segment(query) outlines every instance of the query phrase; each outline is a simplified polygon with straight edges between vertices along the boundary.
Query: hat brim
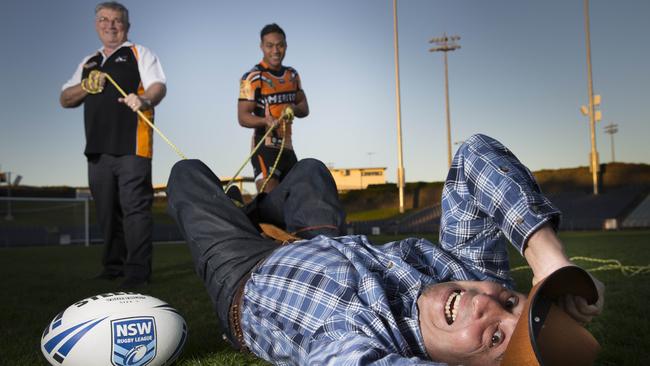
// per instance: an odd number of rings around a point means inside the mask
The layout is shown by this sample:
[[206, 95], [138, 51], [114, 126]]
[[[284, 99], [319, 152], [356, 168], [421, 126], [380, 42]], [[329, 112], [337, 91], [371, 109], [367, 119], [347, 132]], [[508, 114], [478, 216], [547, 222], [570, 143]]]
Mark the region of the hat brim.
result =
[[579, 267], [573, 266], [568, 266], [558, 269], [532, 288], [529, 294], [522, 313], [508, 344], [501, 366], [556, 366], [571, 365], [575, 366], [592, 365], [600, 348], [599, 344], [591, 334], [581, 325], [554, 303], [560, 297], [567, 294], [583, 297], [590, 305], [598, 300], [598, 292], [592, 279], [586, 271]]

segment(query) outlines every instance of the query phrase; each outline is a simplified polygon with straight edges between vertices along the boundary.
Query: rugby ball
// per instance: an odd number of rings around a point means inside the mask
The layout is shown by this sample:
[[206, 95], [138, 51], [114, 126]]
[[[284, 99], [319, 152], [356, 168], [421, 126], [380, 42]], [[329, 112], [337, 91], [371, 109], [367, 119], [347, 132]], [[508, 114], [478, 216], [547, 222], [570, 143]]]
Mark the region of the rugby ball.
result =
[[41, 340], [41, 351], [51, 365], [76, 366], [159, 366], [171, 364], [180, 354], [187, 338], [187, 327], [185, 321], [178, 311], [160, 299], [146, 295], [130, 292], [114, 292], [93, 296], [74, 303], [56, 316], [44, 330]]

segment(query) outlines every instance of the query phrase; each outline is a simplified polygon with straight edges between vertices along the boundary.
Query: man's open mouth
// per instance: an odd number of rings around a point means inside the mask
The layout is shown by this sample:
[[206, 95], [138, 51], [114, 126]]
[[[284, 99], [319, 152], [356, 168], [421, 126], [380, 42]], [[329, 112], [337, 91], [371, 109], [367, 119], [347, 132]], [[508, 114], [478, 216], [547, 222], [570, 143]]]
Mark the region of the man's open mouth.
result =
[[445, 304], [445, 319], [450, 326], [456, 319], [458, 311], [458, 305], [460, 304], [460, 300], [464, 293], [460, 290], [456, 290], [451, 293]]

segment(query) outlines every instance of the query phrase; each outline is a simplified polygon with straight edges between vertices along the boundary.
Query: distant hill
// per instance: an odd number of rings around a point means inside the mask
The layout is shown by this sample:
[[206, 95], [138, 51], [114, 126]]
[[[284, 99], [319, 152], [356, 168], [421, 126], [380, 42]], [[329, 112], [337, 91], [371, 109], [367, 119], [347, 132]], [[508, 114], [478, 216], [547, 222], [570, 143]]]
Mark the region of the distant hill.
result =
[[[590, 193], [592, 189], [592, 178], [587, 167], [578, 167], [552, 170], [548, 169], [533, 172], [544, 193], [551, 194], [574, 192]], [[389, 183], [381, 185], [371, 185], [367, 189], [350, 191], [340, 195], [347, 213], [399, 207], [399, 201], [397, 185]], [[601, 164], [601, 191], [605, 192], [609, 189], [620, 189], [626, 187], [645, 187], [650, 190], [650, 164], [619, 163]], [[407, 210], [416, 209], [440, 203], [443, 182], [414, 182], [405, 184], [404, 205]], [[75, 197], [76, 187], [59, 186], [49, 187], [20, 186], [12, 189], [12, 196], [19, 197]], [[7, 196], [6, 186], [0, 186], [0, 196]], [[248, 201], [250, 197], [246, 196], [244, 200]]]
[[[579, 192], [588, 193], [592, 192], [592, 178], [588, 167], [579, 167], [551, 170], [547, 169], [533, 172], [543, 192], [547, 194], [555, 194], [569, 192]], [[601, 164], [601, 192], [607, 192], [610, 188], [619, 190], [625, 187], [635, 188], [644, 187], [650, 190], [650, 164], [619, 163]], [[384, 184], [382, 185], [373, 185], [364, 190], [350, 191], [341, 195], [341, 199], [347, 213], [372, 210], [380, 208], [399, 207], [398, 189], [396, 184]], [[417, 182], [405, 184], [404, 205], [407, 210], [420, 208], [440, 203], [443, 182]]]
[[[533, 172], [544, 193], [558, 193], [570, 191], [577, 191], [592, 192], [593, 188], [592, 177], [588, 167], [580, 167], [576, 168], [571, 168], [551, 170], [542, 170]], [[608, 189], [618, 188], [626, 186], [641, 186], [650, 187], [650, 165], [645, 164], [619, 163], [601, 164], [601, 184], [600, 188], [604, 191]]]

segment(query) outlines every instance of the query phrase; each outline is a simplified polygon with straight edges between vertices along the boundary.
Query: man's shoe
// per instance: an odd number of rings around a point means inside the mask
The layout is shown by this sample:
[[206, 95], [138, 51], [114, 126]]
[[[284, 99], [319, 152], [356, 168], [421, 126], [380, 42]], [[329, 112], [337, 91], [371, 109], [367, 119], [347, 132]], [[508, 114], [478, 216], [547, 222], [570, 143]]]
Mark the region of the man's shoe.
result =
[[102, 272], [97, 275], [91, 278], [94, 280], [97, 280], [112, 281], [119, 277], [123, 277], [123, 273], [114, 273]]
[[231, 186], [226, 193], [227, 196], [232, 200], [235, 205], [239, 207], [243, 207], [244, 203], [243, 201], [243, 197], [239, 188], [235, 186]]
[[146, 286], [150, 283], [148, 279], [144, 279], [132, 278], [127, 277], [120, 285], [120, 289], [128, 290], [132, 290], [141, 288]]

